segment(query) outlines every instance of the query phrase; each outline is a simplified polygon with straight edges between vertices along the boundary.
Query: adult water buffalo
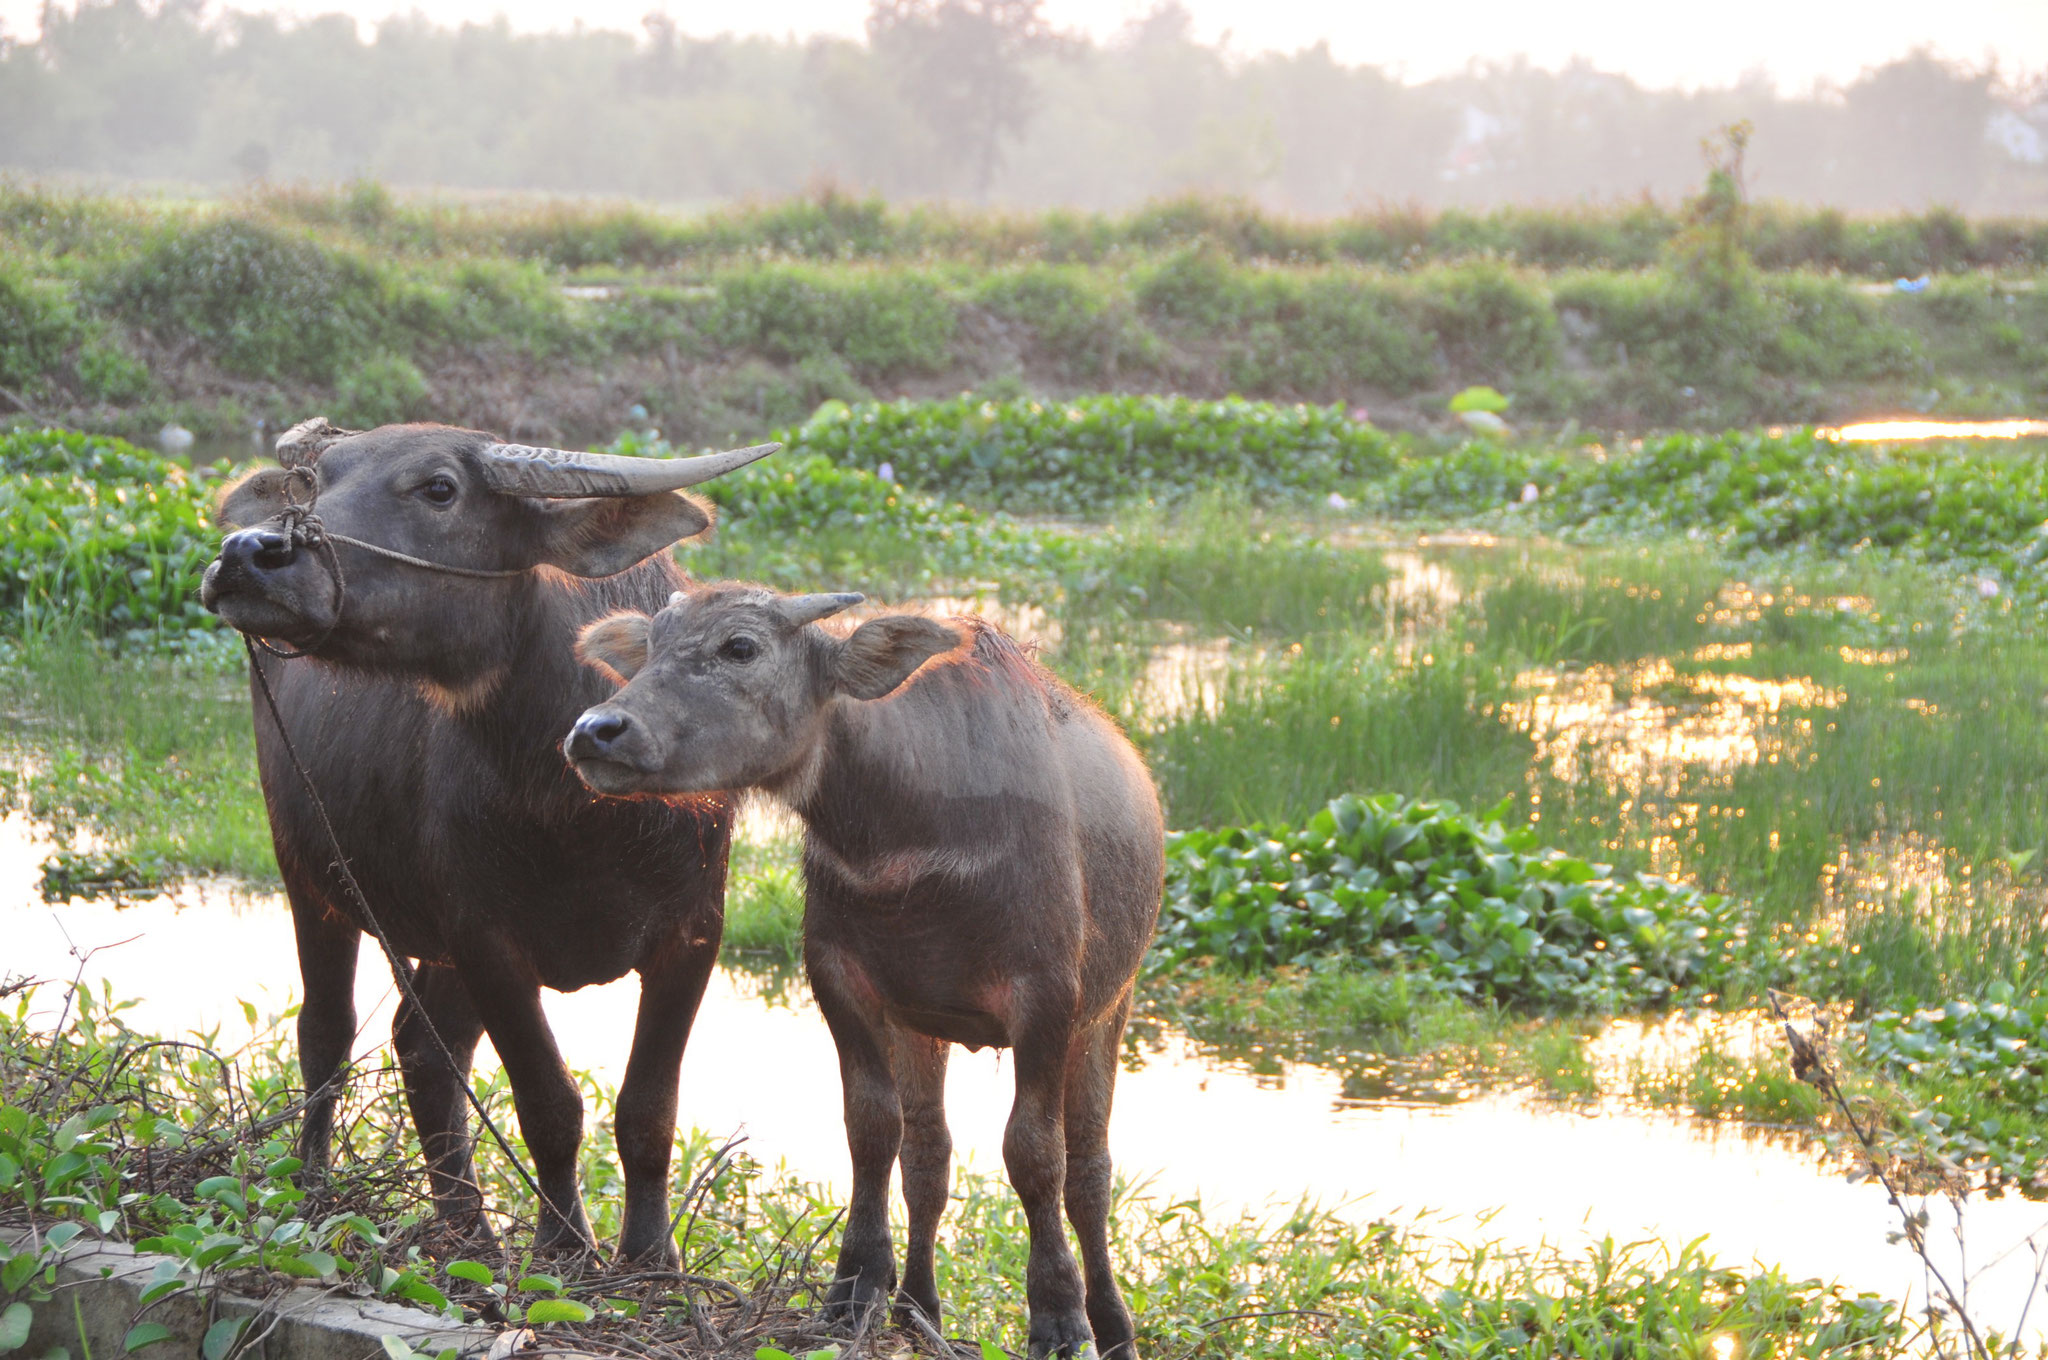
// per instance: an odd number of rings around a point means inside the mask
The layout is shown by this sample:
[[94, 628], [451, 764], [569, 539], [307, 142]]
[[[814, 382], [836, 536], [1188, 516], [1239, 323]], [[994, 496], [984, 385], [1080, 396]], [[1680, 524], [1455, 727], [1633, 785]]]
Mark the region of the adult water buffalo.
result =
[[298, 1025], [302, 1077], [311, 1096], [299, 1152], [314, 1175], [325, 1169], [342, 1072], [357, 1028], [352, 994], [361, 933], [380, 924], [397, 952], [421, 963], [413, 975], [419, 1006], [402, 1005], [392, 1032], [439, 1212], [467, 1229], [482, 1229], [463, 1090], [478, 1037], [487, 1032], [506, 1069], [543, 1198], [535, 1245], [576, 1250], [592, 1241], [575, 1175], [583, 1106], [540, 1005], [541, 986], [568, 991], [638, 971], [643, 989], [615, 1126], [627, 1193], [620, 1250], [631, 1260], [673, 1263], [667, 1192], [680, 1060], [719, 946], [732, 807], [722, 795], [622, 801], [594, 798], [561, 760], [560, 731], [611, 689], [573, 657], [580, 627], [622, 608], [657, 609], [685, 579], [665, 549], [710, 527], [711, 510], [678, 490], [754, 460], [775, 445], [692, 459], [644, 460], [507, 445], [482, 432], [419, 424], [352, 434], [314, 420], [279, 439], [281, 467], [257, 472], [222, 492], [219, 516], [229, 532], [201, 587], [204, 604], [242, 632], [309, 653], [307, 661], [262, 660], [289, 742], [302, 759], [377, 921], [366, 920], [342, 881], [326, 831], [259, 691], [254, 705], [259, 764], [279, 864], [294, 917], [304, 994]]

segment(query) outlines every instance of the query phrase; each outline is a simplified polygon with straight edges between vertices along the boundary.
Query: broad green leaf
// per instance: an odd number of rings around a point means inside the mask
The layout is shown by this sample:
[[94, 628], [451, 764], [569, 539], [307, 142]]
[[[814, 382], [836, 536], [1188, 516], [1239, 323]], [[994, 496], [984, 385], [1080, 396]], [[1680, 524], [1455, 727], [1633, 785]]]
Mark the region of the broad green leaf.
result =
[[33, 1314], [29, 1303], [17, 1301], [0, 1310], [0, 1353], [7, 1353], [18, 1349], [27, 1342], [33, 1321]]
[[595, 1315], [593, 1309], [577, 1300], [557, 1298], [536, 1301], [528, 1306], [525, 1319], [530, 1325], [556, 1322], [587, 1322]]
[[145, 1322], [135, 1326], [128, 1331], [123, 1341], [124, 1351], [131, 1353], [147, 1345], [171, 1338], [174, 1334], [169, 1327], [157, 1322]]

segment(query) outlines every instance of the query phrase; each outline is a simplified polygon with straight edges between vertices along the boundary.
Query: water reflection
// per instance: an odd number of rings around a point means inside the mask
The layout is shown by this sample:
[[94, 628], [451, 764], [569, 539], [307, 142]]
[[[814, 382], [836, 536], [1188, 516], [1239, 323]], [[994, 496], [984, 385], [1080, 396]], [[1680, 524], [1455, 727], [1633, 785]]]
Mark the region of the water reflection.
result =
[[1823, 437], [1849, 442], [1918, 441], [1944, 439], [1992, 439], [2005, 440], [2048, 436], [2048, 420], [2029, 419], [1956, 420], [1952, 419], [1898, 418], [1850, 423], [1835, 429], [1824, 429], [1817, 432]]
[[1514, 683], [1528, 696], [1502, 705], [1508, 718], [1537, 741], [1538, 756], [1555, 778], [1571, 785], [1590, 779], [1627, 792], [1677, 795], [1695, 769], [1723, 777], [1742, 766], [1808, 758], [1813, 746], [1813, 720], [1798, 711], [1839, 706], [1845, 694], [1805, 678], [1773, 680], [1725, 672], [1678, 673], [1669, 659], [1660, 657], [1621, 667], [1598, 665], [1580, 669], [1536, 668], [1521, 673]]

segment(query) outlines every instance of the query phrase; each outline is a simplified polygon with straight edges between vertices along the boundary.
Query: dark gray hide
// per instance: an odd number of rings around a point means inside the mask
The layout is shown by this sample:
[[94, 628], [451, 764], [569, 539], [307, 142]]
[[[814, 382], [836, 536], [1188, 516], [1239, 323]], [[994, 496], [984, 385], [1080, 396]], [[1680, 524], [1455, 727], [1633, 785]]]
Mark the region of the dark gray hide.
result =
[[[345, 437], [334, 431], [280, 452], [318, 475], [317, 513], [329, 531], [436, 562], [514, 576], [484, 579], [445, 575], [337, 544], [347, 590], [339, 608], [323, 552], [293, 544], [276, 518], [292, 479], [282, 468], [258, 472], [222, 493], [221, 521], [235, 527], [202, 587], [206, 604], [234, 626], [316, 653], [293, 662], [262, 658], [286, 726], [332, 816], [353, 871], [396, 948], [416, 960], [419, 1000], [452, 1052], [452, 1067], [411, 1007], [402, 1008], [393, 1034], [440, 1211], [465, 1231], [482, 1231], [462, 1090], [479, 1036], [488, 1033], [510, 1076], [520, 1123], [546, 1197], [536, 1245], [576, 1249], [590, 1240], [575, 1176], [583, 1107], [540, 1006], [540, 987], [571, 990], [639, 971], [643, 990], [627, 1073], [617, 1103], [617, 1141], [627, 1188], [621, 1249], [628, 1258], [674, 1262], [666, 1195], [681, 1055], [718, 949], [731, 816], [722, 796], [597, 800], [564, 765], [559, 732], [610, 687], [574, 661], [573, 644], [583, 624], [623, 607], [657, 608], [685, 579], [664, 549], [707, 528], [709, 509], [680, 492], [565, 497], [486, 434], [440, 426], [400, 426]], [[300, 1062], [312, 1102], [299, 1148], [312, 1175], [324, 1169], [341, 1075], [357, 1030], [352, 990], [364, 922], [333, 869], [329, 844], [259, 694], [254, 716], [263, 788], [297, 933], [305, 1000], [299, 1018]]]
[[[653, 618], [619, 615], [584, 630], [581, 653], [630, 683], [579, 719], [564, 748], [591, 786], [613, 793], [759, 786], [786, 799], [806, 823], [806, 970], [839, 1052], [854, 1185], [831, 1304], [856, 1320], [896, 1285], [886, 1208], [892, 1166], [900, 1160], [911, 1231], [899, 1302], [939, 1318], [932, 1249], [950, 1178], [943, 1084], [950, 1043], [1015, 1049], [1016, 1091], [1003, 1151], [1032, 1233], [1027, 1283], [1030, 1355], [1081, 1355], [1092, 1337], [1105, 1360], [1134, 1358], [1132, 1320], [1111, 1273], [1106, 1230], [1111, 1182], [1106, 1126], [1134, 976], [1158, 918], [1163, 872], [1163, 833], [1156, 793], [1140, 758], [1109, 720], [985, 622], [885, 615], [840, 639], [813, 624], [859, 596], [780, 596], [751, 586], [697, 587]], [[1062, 1195], [1083, 1255], [1078, 1271], [1060, 1223]]]

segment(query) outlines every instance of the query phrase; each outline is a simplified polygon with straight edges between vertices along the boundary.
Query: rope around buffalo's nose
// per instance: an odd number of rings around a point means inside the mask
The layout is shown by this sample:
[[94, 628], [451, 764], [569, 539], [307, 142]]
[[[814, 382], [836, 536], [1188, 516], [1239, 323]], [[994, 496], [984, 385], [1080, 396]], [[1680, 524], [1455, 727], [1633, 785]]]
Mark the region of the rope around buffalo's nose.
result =
[[[484, 571], [429, 562], [328, 532], [313, 509], [318, 489], [314, 472], [304, 467], [291, 469], [294, 481], [303, 479], [312, 490], [305, 503], [295, 501], [287, 489], [285, 509], [279, 515], [288, 539], [296, 546], [323, 547], [335, 582], [334, 619], [318, 639], [301, 650], [279, 649], [257, 634], [242, 633], [252, 671], [292, 764], [314, 808], [334, 856], [334, 864], [351, 899], [362, 914], [385, 955], [406, 1004], [413, 1009], [453, 1074], [463, 1070], [414, 990], [412, 965], [396, 950], [353, 873], [330, 816], [284, 722], [256, 646], [286, 661], [308, 655], [324, 644], [339, 624], [346, 582], [332, 544], [338, 541], [429, 569], [476, 577], [523, 575], [524, 571]], [[566, 1223], [569, 1219], [547, 1196], [465, 1078], [458, 1083], [472, 1108], [522, 1182], [544, 1208]]]

